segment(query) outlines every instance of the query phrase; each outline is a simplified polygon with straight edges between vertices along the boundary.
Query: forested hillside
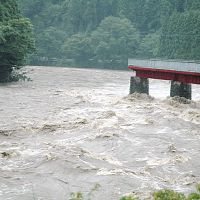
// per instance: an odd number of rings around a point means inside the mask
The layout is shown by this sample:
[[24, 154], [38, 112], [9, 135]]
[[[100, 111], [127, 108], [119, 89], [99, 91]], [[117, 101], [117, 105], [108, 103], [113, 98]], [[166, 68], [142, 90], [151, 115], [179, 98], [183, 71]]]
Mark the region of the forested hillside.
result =
[[110, 0], [17, 0], [24, 15], [32, 20], [35, 27], [37, 52], [36, 55], [30, 58], [31, 64], [46, 64], [71, 66], [75, 65], [80, 66], [107, 67], [115, 67], [126, 68], [128, 57], [149, 58], [156, 58], [163, 57], [169, 59], [200, 59], [200, 0]]

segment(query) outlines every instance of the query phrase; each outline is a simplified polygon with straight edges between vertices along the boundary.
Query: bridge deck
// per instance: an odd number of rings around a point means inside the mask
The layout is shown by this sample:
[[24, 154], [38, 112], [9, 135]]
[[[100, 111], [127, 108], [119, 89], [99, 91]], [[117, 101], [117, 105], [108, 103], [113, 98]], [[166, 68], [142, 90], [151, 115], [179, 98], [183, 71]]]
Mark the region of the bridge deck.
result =
[[129, 59], [128, 62], [129, 68], [132, 69], [141, 68], [141, 70], [156, 70], [160, 71], [160, 70], [169, 72], [170, 71], [177, 73], [178, 72], [182, 72], [185, 74], [194, 74], [200, 75], [200, 63], [196, 63], [191, 61], [185, 61], [187, 62], [182, 61], [166, 60], [159, 60], [155, 59], [147, 60]]
[[149, 78], [167, 80], [171, 80], [186, 83], [200, 84], [200, 63], [190, 62], [185, 62], [170, 60], [145, 60], [129, 59], [128, 64], [130, 69], [136, 71], [136, 76], [143, 78]]

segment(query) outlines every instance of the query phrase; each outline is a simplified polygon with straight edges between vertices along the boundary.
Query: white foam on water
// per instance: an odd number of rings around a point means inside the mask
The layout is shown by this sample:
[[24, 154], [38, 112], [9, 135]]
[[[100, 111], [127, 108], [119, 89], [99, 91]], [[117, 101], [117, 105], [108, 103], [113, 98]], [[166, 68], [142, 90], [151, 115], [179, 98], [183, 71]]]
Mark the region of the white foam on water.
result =
[[[0, 123], [1, 127], [0, 134], [0, 154], [4, 152], [5, 157], [0, 156], [0, 169], [5, 173], [39, 183], [42, 176], [45, 187], [35, 188], [34, 192], [40, 196], [54, 190], [53, 183], [57, 184], [57, 188], [60, 192], [51, 197], [55, 199], [65, 200], [66, 198], [60, 195], [63, 192], [69, 194], [73, 191], [88, 191], [92, 184], [97, 183], [101, 184], [102, 189], [95, 193], [94, 199], [114, 199], [114, 189], [118, 187], [121, 194], [135, 190], [142, 194], [145, 187], [147, 191], [165, 188], [176, 188], [180, 191], [188, 192], [192, 190], [196, 182], [200, 180], [200, 173], [198, 169], [200, 157], [199, 151], [200, 141], [200, 87], [193, 85], [193, 101], [188, 101], [178, 98], [168, 98], [170, 85], [169, 81], [150, 80], [150, 96], [143, 94], [136, 94], [128, 95], [130, 77], [133, 73], [118, 71], [83, 69], [51, 68], [36, 67], [29, 73], [34, 82], [17, 83], [13, 86], [0, 87], [1, 96], [0, 97], [1, 107]], [[4, 178], [0, 175], [1, 183], [12, 190], [13, 185], [25, 183], [20, 179], [10, 179]], [[20, 188], [25, 198], [32, 194], [27, 185], [26, 189]], [[3, 199], [10, 198], [8, 193], [0, 189], [0, 194]], [[62, 177], [67, 183], [56, 182], [54, 177]], [[11, 196], [14, 200], [18, 196], [16, 191]], [[188, 171], [192, 171], [194, 176], [188, 175]], [[12, 155], [7, 157], [6, 152]]]

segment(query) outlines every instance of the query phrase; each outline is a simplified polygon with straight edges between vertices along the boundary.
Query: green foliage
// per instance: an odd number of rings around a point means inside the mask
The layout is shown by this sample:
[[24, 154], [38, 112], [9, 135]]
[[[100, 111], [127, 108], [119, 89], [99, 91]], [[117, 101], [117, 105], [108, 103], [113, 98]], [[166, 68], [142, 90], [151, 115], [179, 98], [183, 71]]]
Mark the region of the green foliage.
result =
[[187, 4], [187, 9], [194, 10], [199, 10], [200, 8], [200, 1], [198, 0], [191, 0], [193, 1], [188, 1]]
[[200, 200], [200, 184], [197, 184], [196, 187], [197, 191], [198, 192], [189, 194], [188, 198], [186, 199], [189, 200]]
[[156, 192], [153, 194], [154, 200], [200, 200], [200, 184], [197, 184], [196, 189], [197, 187], [197, 191], [195, 194], [194, 192], [189, 194], [187, 198], [183, 193], [179, 193], [172, 190], [163, 190]]
[[200, 193], [200, 184], [197, 184], [196, 188], [199, 193]]
[[70, 38], [66, 40], [63, 46], [63, 51], [66, 55], [66, 57], [73, 59], [74, 59], [79, 63], [83, 62], [87, 62], [91, 57], [92, 53], [91, 44], [91, 38], [84, 34], [77, 34], [75, 35], [74, 35]]
[[158, 32], [150, 34], [149, 34], [144, 37], [140, 42], [139, 47], [137, 50], [137, 56], [141, 58], [141, 57], [146, 58], [156, 58], [158, 56], [159, 52], [159, 47], [160, 33]]
[[93, 32], [91, 37], [92, 39], [92, 44], [93, 50], [95, 53], [95, 58], [97, 61], [100, 60], [105, 64], [106, 61], [112, 62], [115, 61], [119, 61], [120, 63], [124, 63], [126, 64], [128, 57], [134, 56], [139, 43], [139, 35], [137, 30], [128, 19], [124, 18], [110, 17], [106, 17], [101, 23], [97, 29]]
[[179, 13], [174, 13], [164, 25], [162, 29], [160, 45], [160, 55], [167, 58], [174, 59], [180, 59], [199, 60], [200, 58], [200, 40], [199, 36], [200, 32], [200, 12], [198, 11], [187, 11], [189, 12]]
[[191, 193], [188, 197], [187, 200], [200, 200], [200, 194], [195, 193]]
[[2, 22], [10, 20], [10, 18], [19, 18], [20, 14], [19, 16], [19, 13], [16, 1], [10, 0], [1, 0], [0, 3], [0, 22]]
[[79, 193], [72, 193], [70, 199], [68, 200], [84, 200], [83, 196], [81, 192], [77, 192]]
[[119, 200], [137, 200], [139, 199], [132, 196], [126, 196], [124, 197], [123, 197]]
[[61, 30], [58, 30], [54, 27], [49, 27], [42, 32], [37, 35], [37, 45], [40, 46], [40, 47], [37, 52], [37, 54], [43, 57], [51, 58], [55, 57], [60, 58], [62, 55], [62, 51], [60, 47], [64, 42], [65, 41], [66, 33]]
[[[199, 59], [199, 30], [199, 16], [200, 0], [111, 0], [22, 0], [18, 0], [20, 7], [25, 15], [31, 19], [35, 27], [37, 51], [36, 56], [31, 57], [32, 63], [37, 62], [41, 62], [42, 66], [46, 62], [47, 65], [56, 60], [60, 63], [67, 63], [70, 58], [78, 65], [90, 65], [103, 66], [107, 67], [111, 65], [126, 68], [126, 61], [128, 57], [151, 58], [162, 57], [172, 59]], [[4, 8], [4, 12], [0, 13], [0, 18], [6, 18], [7, 14]], [[0, 41], [4, 40], [0, 29]], [[16, 9], [13, 13], [17, 13]], [[10, 0], [5, 2], [12, 2]]]
[[[189, 194], [188, 197], [185, 194], [181, 193], [171, 190], [166, 189], [164, 190], [160, 190], [153, 193], [153, 196], [148, 198], [148, 199], [159, 200], [200, 200], [200, 184], [197, 184], [196, 189], [197, 187], [197, 191], [196, 193], [194, 192]], [[91, 200], [91, 194], [99, 189], [100, 185], [98, 184], [96, 184], [92, 190], [88, 193], [87, 198], [83, 196], [82, 192], [72, 193], [70, 199], [68, 200], [87, 200], [85, 199]], [[139, 198], [135, 196], [131, 195], [127, 195], [129, 196], [125, 196], [121, 198], [119, 199], [121, 200], [139, 200]]]
[[153, 194], [154, 200], [186, 200], [186, 198], [184, 194], [183, 193], [179, 193], [172, 190], [163, 190], [156, 192]]
[[0, 43], [1, 47], [0, 52], [0, 82], [6, 82], [12, 80], [11, 75], [13, 69], [17, 69], [23, 65], [25, 64], [25, 59], [27, 54], [32, 52], [34, 49], [34, 41], [32, 31], [32, 26], [29, 20], [20, 16], [17, 6], [15, 1], [2, 1], [0, 9], [0, 13], [2, 13], [3, 18], [1, 18], [0, 25]]
[[83, 34], [76, 34], [66, 40], [62, 48], [64, 53], [67, 58], [74, 59], [78, 64], [82, 64], [87, 63], [88, 65], [89, 60], [94, 60], [98, 64], [100, 61], [102, 66], [103, 65], [116, 64], [116, 60], [119, 63], [123, 63], [125, 68], [128, 57], [136, 54], [136, 50], [139, 42], [139, 35], [137, 30], [128, 19], [123, 18], [123, 19], [115, 17], [106, 17], [101, 23], [98, 28], [89, 35]]
[[140, 31], [142, 36], [151, 33], [149, 32], [154, 32], [160, 29], [162, 25], [162, 24], [165, 20], [167, 18], [170, 16], [174, 9], [174, 7], [170, 1], [166, 0], [142, 0], [144, 1], [138, 0], [129, 0], [123, 1], [125, 0], [119, 0], [119, 10], [120, 14], [124, 16], [133, 22]]

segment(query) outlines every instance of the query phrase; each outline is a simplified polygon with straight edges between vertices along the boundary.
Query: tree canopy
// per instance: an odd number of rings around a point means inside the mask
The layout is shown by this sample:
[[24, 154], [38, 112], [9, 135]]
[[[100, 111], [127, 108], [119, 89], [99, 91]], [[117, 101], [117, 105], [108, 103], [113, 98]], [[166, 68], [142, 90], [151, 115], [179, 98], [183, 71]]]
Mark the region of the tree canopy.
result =
[[25, 15], [30, 18], [35, 27], [37, 49], [37, 53], [32, 60], [32, 64], [40, 64], [41, 59], [49, 61], [52, 57], [56, 58], [59, 64], [66, 64], [65, 60], [73, 59], [76, 65], [97, 65], [100, 63], [105, 66], [113, 65], [111, 60], [120, 62], [113, 64], [118, 67], [126, 68], [127, 57], [150, 58], [156, 58], [160, 57], [178, 59], [200, 59], [198, 39], [200, 15], [199, 11], [200, 5], [199, 0], [142, 0], [70, 0], [18, 0], [20, 7]]
[[163, 26], [161, 35], [160, 46], [160, 55], [167, 58], [174, 59], [185, 59], [192, 60], [194, 59], [199, 60], [200, 58], [200, 11], [195, 11], [191, 10], [186, 12], [180, 13], [174, 13], [167, 21]]
[[25, 61], [26, 55], [34, 50], [34, 41], [32, 31], [32, 26], [29, 20], [21, 16], [17, 6], [16, 1], [12, 0], [1, 0], [0, 9], [0, 47], [1, 45], [0, 52], [0, 82], [8, 82], [11, 78], [11, 74], [13, 70], [18, 68], [23, 65], [24, 65]]
[[97, 60], [101, 60], [105, 62], [112, 63], [116, 64], [117, 60], [120, 63], [127, 62], [129, 56], [130, 57], [136, 54], [136, 50], [138, 46], [139, 36], [138, 30], [134, 27], [130, 20], [123, 18], [113, 17], [111, 16], [104, 19], [96, 30], [92, 32], [91, 36], [92, 40], [93, 52], [95, 53], [95, 57]]

